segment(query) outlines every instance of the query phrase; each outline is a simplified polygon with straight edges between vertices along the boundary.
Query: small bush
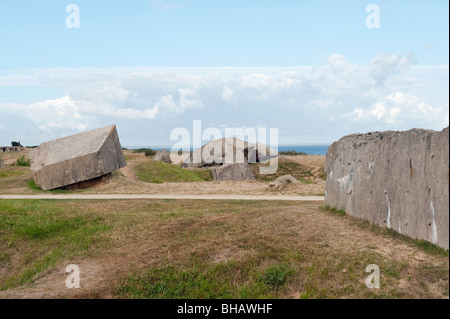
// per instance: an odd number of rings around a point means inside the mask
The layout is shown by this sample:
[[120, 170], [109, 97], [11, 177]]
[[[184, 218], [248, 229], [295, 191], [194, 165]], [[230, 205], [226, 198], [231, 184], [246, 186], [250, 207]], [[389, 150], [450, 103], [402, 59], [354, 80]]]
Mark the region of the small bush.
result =
[[16, 166], [21, 166], [28, 167], [32, 166], [30, 164], [30, 159], [25, 159], [25, 156], [21, 156], [21, 157], [17, 159], [16, 164]]
[[135, 153], [145, 153], [145, 156], [152, 156], [156, 155], [156, 151], [153, 150], [149, 148], [140, 148], [142, 149], [137, 149], [132, 152]]
[[288, 275], [292, 274], [293, 270], [287, 265], [277, 265], [275, 266], [270, 267], [261, 275], [260, 279], [263, 283], [272, 288], [277, 288], [283, 285], [286, 281]]
[[309, 155], [306, 153], [302, 152], [298, 152], [294, 150], [289, 150], [291, 151], [281, 151], [280, 150], [279, 155]]

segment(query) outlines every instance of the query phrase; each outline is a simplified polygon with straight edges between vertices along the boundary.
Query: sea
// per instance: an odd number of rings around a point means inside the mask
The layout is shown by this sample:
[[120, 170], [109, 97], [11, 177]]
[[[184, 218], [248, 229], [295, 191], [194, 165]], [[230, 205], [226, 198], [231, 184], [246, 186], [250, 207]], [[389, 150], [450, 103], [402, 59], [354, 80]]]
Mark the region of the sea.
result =
[[[278, 150], [279, 152], [288, 151], [292, 151], [301, 152], [312, 155], [326, 155], [328, 149], [330, 145], [280, 145], [278, 146]], [[147, 146], [124, 146], [124, 148], [131, 149], [150, 148], [154, 150], [157, 150], [166, 149], [170, 150], [172, 146], [153, 146], [155, 147]], [[192, 152], [192, 147], [191, 150]]]

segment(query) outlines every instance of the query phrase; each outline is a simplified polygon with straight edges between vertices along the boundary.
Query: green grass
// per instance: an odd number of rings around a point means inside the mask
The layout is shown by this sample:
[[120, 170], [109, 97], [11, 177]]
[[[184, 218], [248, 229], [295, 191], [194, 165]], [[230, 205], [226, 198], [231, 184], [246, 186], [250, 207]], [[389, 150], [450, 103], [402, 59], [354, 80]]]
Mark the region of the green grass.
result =
[[[409, 237], [403, 235], [391, 229], [375, 225], [367, 221], [363, 220], [350, 216], [353, 222], [359, 226], [360, 228], [369, 230], [379, 235], [388, 236], [392, 238], [400, 239], [418, 248], [427, 253], [438, 255], [445, 257], [449, 257], [449, 251], [428, 241], [417, 239], [413, 239]], [[345, 210], [336, 208], [328, 205], [322, 207], [322, 209], [336, 215], [342, 217], [346, 216]]]
[[268, 166], [268, 164], [260, 163], [253, 163], [249, 165], [255, 175], [255, 179], [259, 181], [270, 182], [281, 176], [289, 174], [291, 175], [303, 183], [309, 184], [313, 182], [306, 178], [314, 176], [311, 172], [310, 168], [305, 167], [298, 163], [285, 159], [278, 159], [278, 168], [275, 174], [260, 174], [259, 170], [261, 166]]
[[372, 224], [370, 222], [357, 219], [357, 223], [361, 228], [369, 230], [377, 234], [385, 236], [389, 236], [389, 237], [402, 240], [418, 248], [424, 252], [445, 257], [449, 257], [449, 251], [428, 241], [417, 239], [413, 239], [397, 232], [391, 229]]
[[269, 298], [274, 297], [276, 293], [286, 282], [288, 276], [294, 272], [288, 265], [275, 265], [262, 270], [257, 260], [237, 261], [215, 264], [203, 264], [193, 258], [187, 267], [179, 268], [172, 266], [151, 269], [143, 274], [130, 275], [115, 291], [121, 298], [142, 299], [204, 299]]
[[0, 178], [5, 178], [19, 176], [25, 174], [25, 172], [21, 171], [5, 170], [7, 171], [0, 171]]
[[280, 150], [279, 155], [286, 155], [291, 156], [304, 155], [302, 156], [308, 155], [307, 153], [295, 151], [296, 150], [291, 150], [287, 151], [281, 151]]
[[327, 206], [323, 206], [322, 209], [338, 216], [342, 217], [346, 216], [346, 213], [344, 209], [340, 209], [336, 207], [332, 207], [329, 205], [325, 205]]
[[208, 169], [200, 169], [196, 170], [186, 169], [170, 164], [158, 161], [150, 160], [149, 162], [139, 165], [134, 168], [135, 173], [142, 181], [152, 183], [177, 182], [193, 182], [212, 181], [213, 179], [211, 171]]
[[25, 156], [20, 156], [22, 157], [18, 158], [15, 164], [15, 166], [31, 167], [29, 166], [31, 166], [30, 161], [30, 159], [25, 159]]
[[285, 264], [286, 265], [280, 265], [272, 266], [267, 269], [266, 270], [260, 278], [262, 282], [266, 284], [266, 285], [275, 289], [282, 286], [286, 281], [287, 277], [294, 272], [293, 269], [291, 269], [289, 265]]
[[[8, 269], [6, 276], [0, 278], [0, 290], [2, 290], [27, 283], [35, 279], [37, 275], [55, 266], [64, 259], [78, 256], [83, 252], [91, 249], [101, 242], [102, 234], [108, 232], [111, 228], [102, 217], [96, 216], [89, 213], [81, 212], [75, 208], [69, 208], [57, 202], [45, 201], [30, 201], [24, 200], [20, 201], [2, 200], [0, 204], [0, 246], [2, 253], [0, 267]], [[22, 250], [19, 259], [14, 262], [19, 264], [13, 268], [12, 257], [18, 250]]]
[[157, 155], [155, 154], [158, 152], [149, 148], [143, 148], [134, 150], [133, 149], [133, 153], [144, 153], [146, 157], [151, 156]]
[[50, 190], [46, 191], [42, 189], [38, 186], [36, 184], [33, 180], [27, 182], [28, 187], [33, 190], [43, 192], [50, 192], [54, 194], [63, 194], [70, 193], [75, 192], [70, 190], [60, 189]]
[[[116, 200], [112, 201], [78, 200], [1, 200], [0, 208], [0, 289], [15, 287], [34, 281], [57, 269], [61, 269], [70, 263], [79, 264], [83, 275], [83, 264], [95, 265], [109, 272], [100, 282], [98, 296], [96, 292], [79, 290], [82, 297], [114, 296], [120, 298], [344, 298], [421, 298], [448, 297], [448, 258], [429, 255], [420, 263], [387, 255], [377, 248], [378, 242], [393, 242], [382, 233], [369, 236], [369, 231], [361, 231], [355, 224], [359, 221], [347, 216], [338, 218], [319, 209], [320, 203], [310, 202], [171, 200]], [[366, 289], [364, 279], [369, 275], [364, 271], [369, 263], [380, 266], [381, 288], [376, 290]], [[347, 224], [350, 235], [343, 235], [332, 227], [333, 223]], [[355, 236], [357, 241], [366, 243], [368, 247], [354, 246]], [[326, 224], [316, 223], [325, 217]], [[397, 238], [399, 244], [405, 239]]]

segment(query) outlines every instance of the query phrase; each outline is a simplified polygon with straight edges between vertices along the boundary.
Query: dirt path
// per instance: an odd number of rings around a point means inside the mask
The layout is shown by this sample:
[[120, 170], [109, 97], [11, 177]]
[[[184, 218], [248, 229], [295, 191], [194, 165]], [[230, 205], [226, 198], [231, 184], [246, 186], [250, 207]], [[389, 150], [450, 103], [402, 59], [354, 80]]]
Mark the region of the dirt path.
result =
[[44, 199], [67, 200], [71, 200], [75, 199], [80, 200], [94, 200], [98, 199], [103, 200], [118, 200], [123, 199], [127, 200], [132, 199], [178, 199], [182, 200], [186, 199], [201, 200], [253, 200], [298, 201], [323, 201], [325, 197], [319, 196], [299, 196], [277, 195], [226, 195], [216, 194], [194, 195], [166, 194], [168, 195], [158, 194], [128, 194], [124, 195], [118, 194], [80, 194], [78, 195], [0, 195], [0, 199]]

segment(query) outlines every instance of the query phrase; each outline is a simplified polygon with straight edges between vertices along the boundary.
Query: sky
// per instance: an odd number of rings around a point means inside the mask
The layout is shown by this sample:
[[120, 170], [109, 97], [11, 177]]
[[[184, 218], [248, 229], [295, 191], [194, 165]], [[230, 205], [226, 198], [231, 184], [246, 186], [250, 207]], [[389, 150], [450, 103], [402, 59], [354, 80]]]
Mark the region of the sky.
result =
[[[280, 144], [330, 144], [347, 134], [386, 130], [405, 130], [416, 128], [440, 130], [449, 125], [449, 2], [444, 0], [417, 1], [387, 0], [308, 1], [290, 0], [269, 1], [259, 0], [136, 0], [132, 1], [40, 0], [17, 0], [0, 2], [0, 145], [10, 145], [11, 141], [21, 141], [23, 145], [35, 145], [56, 138], [116, 123], [122, 146], [166, 146], [175, 144], [170, 139], [171, 130], [182, 127], [192, 131], [193, 120], [201, 120], [202, 128], [278, 128]], [[365, 11], [371, 3], [379, 7], [379, 25], [369, 28], [374, 11]], [[79, 19], [73, 19], [73, 11], [65, 12], [72, 3], [79, 9]], [[80, 27], [71, 28], [77, 20]]]

